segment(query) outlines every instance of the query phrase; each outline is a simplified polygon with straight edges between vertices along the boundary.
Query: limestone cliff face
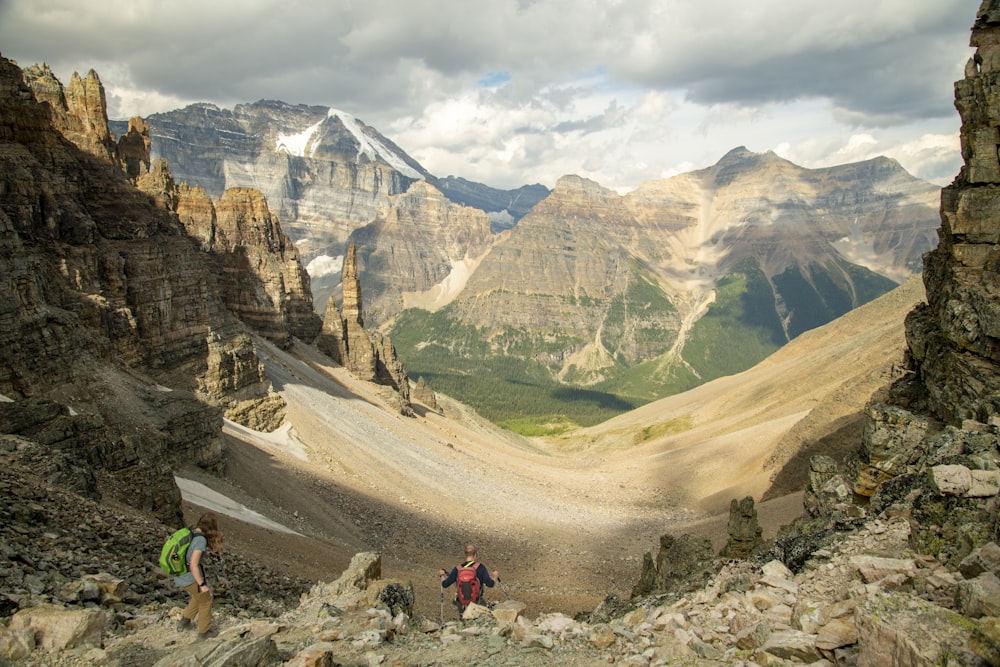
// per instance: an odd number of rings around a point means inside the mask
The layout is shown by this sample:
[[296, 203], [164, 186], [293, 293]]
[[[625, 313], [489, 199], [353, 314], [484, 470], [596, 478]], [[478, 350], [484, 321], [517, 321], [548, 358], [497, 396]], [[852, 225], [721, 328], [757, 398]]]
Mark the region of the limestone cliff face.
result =
[[[116, 157], [83, 140], [84, 152], [60, 133], [67, 128], [84, 127], [107, 112], [68, 104], [61, 110], [38, 102], [14, 62], [0, 60], [0, 236], [0, 393], [13, 402], [0, 402], [0, 421], [6, 431], [34, 443], [17, 451], [92, 490], [173, 519], [179, 513], [179, 496], [170, 471], [181, 460], [212, 468], [222, 465], [221, 423], [223, 411], [255, 402], [272, 406], [275, 401], [247, 328], [231, 313], [223, 297], [220, 263], [198, 249], [171, 208], [177, 204], [168, 170], [153, 169], [141, 179], [145, 192], [133, 186]], [[95, 101], [96, 76], [81, 80], [85, 100]], [[71, 472], [82, 465], [93, 473], [90, 483]], [[61, 456], [33, 458], [38, 450]], [[73, 121], [70, 110], [75, 108], [83, 117]]]
[[804, 169], [771, 153], [754, 154], [741, 147], [729, 152], [714, 166], [668, 179], [645, 183], [625, 198], [644, 232], [642, 251], [666, 270], [693, 281], [710, 273], [719, 274], [750, 256], [771, 278], [791, 269], [824, 262], [828, 256], [856, 264], [900, 282], [920, 269], [921, 255], [936, 244], [937, 208], [940, 189], [909, 175], [896, 161], [881, 157], [863, 162], [820, 169]]
[[83, 79], [75, 72], [65, 89], [46, 64], [25, 68], [23, 77], [32, 89], [38, 101], [49, 105], [53, 125], [61, 134], [87, 153], [103, 159], [112, 160], [116, 157], [116, 147], [108, 126], [105, 91], [96, 73], [91, 69]]
[[[515, 348], [540, 335], [548, 337], [556, 344], [542, 351], [543, 361], [557, 367], [564, 363], [596, 369], [611, 364], [611, 358], [620, 354], [633, 361], [651, 357], [669, 347], [680, 327], [680, 314], [663, 298], [656, 308], [637, 295], [635, 303], [627, 295], [645, 291], [647, 285], [658, 291], [658, 279], [629, 252], [636, 239], [634, 219], [622, 197], [592, 181], [572, 176], [561, 178], [551, 195], [538, 204], [482, 261], [455, 302], [456, 317], [490, 333], [499, 332], [497, 343]], [[619, 317], [627, 310], [629, 318]]]
[[249, 186], [259, 189], [291, 238], [309, 259], [318, 254], [342, 255], [349, 234], [358, 227], [371, 222], [388, 210], [390, 197], [405, 191], [410, 183], [427, 175], [422, 168], [389, 140], [347, 113], [320, 107], [265, 101], [237, 106], [231, 111], [204, 103], [148, 117], [154, 156], [166, 158], [178, 182], [200, 187], [217, 200], [228, 188]]
[[971, 43], [978, 51], [966, 67], [965, 78], [955, 84], [955, 104], [962, 118], [961, 143], [965, 164], [956, 179], [942, 192], [939, 248], [926, 256], [924, 273], [928, 304], [915, 310], [907, 320], [907, 339], [916, 375], [926, 394], [926, 406], [937, 418], [955, 425], [967, 418], [987, 423], [1000, 412], [1000, 225], [1000, 163], [997, 156], [1000, 98], [1000, 3], [990, 0], [983, 2], [972, 34]]
[[226, 191], [216, 204], [215, 238], [210, 250], [223, 257], [226, 301], [237, 316], [262, 335], [282, 344], [289, 344], [293, 336], [308, 342], [314, 339], [320, 329], [320, 321], [313, 308], [309, 277], [300, 263], [298, 251], [284, 232], [259, 191], [246, 188], [233, 188]]
[[422, 181], [412, 184], [407, 191], [390, 199], [391, 206], [375, 221], [351, 233], [350, 242], [358, 247], [365, 294], [364, 313], [369, 322], [378, 326], [406, 307], [439, 308], [448, 303], [460, 293], [482, 257], [492, 248], [495, 238], [491, 233], [489, 216], [481, 210], [452, 203], [434, 185]]

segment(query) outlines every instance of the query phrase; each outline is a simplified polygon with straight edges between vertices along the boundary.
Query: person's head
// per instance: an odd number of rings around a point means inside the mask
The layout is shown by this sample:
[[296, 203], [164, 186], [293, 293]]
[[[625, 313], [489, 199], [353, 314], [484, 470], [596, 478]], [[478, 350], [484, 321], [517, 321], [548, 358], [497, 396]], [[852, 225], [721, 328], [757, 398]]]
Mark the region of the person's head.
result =
[[196, 525], [196, 529], [203, 534], [206, 538], [208, 549], [212, 551], [222, 551], [223, 547], [223, 536], [219, 525], [217, 516], [213, 513], [207, 512], [200, 517]]
[[466, 559], [471, 560], [475, 560], [477, 557], [477, 551], [475, 546], [469, 543], [465, 548], [465, 555]]

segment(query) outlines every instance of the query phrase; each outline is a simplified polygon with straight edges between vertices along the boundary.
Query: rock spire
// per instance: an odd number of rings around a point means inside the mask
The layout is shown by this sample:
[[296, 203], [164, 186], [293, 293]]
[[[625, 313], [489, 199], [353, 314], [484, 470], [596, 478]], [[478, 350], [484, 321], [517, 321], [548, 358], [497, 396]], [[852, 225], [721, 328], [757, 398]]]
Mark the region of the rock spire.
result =
[[412, 414], [408, 376], [388, 336], [365, 329], [364, 325], [362, 296], [357, 261], [357, 246], [352, 243], [348, 249], [342, 271], [342, 305], [339, 311], [332, 295], [328, 300], [321, 333], [317, 340], [317, 347], [360, 379], [388, 386], [396, 390], [400, 412], [408, 416]]

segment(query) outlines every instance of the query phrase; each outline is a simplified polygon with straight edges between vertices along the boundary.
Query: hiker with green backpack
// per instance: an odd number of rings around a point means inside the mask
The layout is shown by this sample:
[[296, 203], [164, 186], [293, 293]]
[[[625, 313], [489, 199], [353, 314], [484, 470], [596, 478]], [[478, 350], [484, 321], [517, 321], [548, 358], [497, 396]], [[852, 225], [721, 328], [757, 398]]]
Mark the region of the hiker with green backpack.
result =
[[198, 638], [203, 639], [217, 636], [218, 632], [212, 625], [212, 593], [204, 569], [203, 557], [206, 551], [221, 553], [223, 546], [223, 537], [216, 514], [209, 512], [202, 515], [194, 528], [184, 528], [177, 531], [168, 539], [161, 552], [160, 564], [166, 573], [173, 576], [174, 584], [189, 594], [190, 598], [187, 606], [181, 614], [178, 629], [185, 630], [193, 627], [193, 620], [197, 617]]
[[447, 576], [445, 570], [440, 569], [438, 575], [441, 580], [442, 594], [443, 590], [454, 583], [457, 589], [455, 601], [460, 617], [470, 603], [483, 604], [482, 599], [484, 585], [491, 588], [495, 585], [494, 579], [499, 580], [499, 574], [497, 570], [492, 571], [492, 577], [486, 566], [479, 562], [476, 547], [470, 544], [465, 547], [465, 559], [462, 564], [452, 569]]

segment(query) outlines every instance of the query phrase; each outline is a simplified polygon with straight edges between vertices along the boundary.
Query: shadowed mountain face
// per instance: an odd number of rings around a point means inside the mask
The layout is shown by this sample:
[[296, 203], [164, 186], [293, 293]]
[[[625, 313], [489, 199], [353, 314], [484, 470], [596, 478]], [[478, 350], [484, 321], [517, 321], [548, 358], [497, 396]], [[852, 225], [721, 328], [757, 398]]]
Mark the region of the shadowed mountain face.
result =
[[597, 421], [630, 406], [748, 368], [790, 340], [871, 300], [920, 270], [921, 255], [935, 246], [940, 189], [907, 174], [895, 161], [884, 158], [824, 169], [804, 169], [776, 156], [734, 149], [712, 167], [645, 184], [624, 196], [576, 176], [564, 176], [551, 193], [537, 185], [504, 192], [458, 178], [437, 179], [383, 135], [346, 113], [332, 109], [263, 101], [226, 110], [201, 104], [149, 118], [152, 154], [166, 156], [177, 180], [201, 185], [209, 192], [251, 184], [261, 189], [309, 268], [317, 308], [339, 292], [339, 265], [348, 243], [356, 244], [366, 323], [391, 329], [398, 350], [414, 377], [426, 376], [437, 388], [463, 397], [492, 417], [537, 413], [540, 397], [579, 400], [587, 422]]

